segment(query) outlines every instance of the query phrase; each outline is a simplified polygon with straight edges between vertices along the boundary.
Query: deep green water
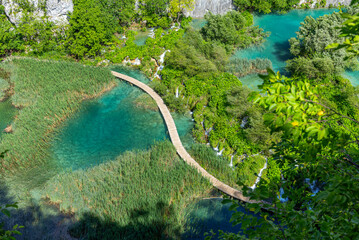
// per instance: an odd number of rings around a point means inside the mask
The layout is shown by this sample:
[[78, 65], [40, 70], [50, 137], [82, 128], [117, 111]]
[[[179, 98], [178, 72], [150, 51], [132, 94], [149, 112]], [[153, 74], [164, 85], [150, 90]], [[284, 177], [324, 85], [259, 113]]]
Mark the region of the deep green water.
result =
[[[200, 239], [204, 239], [204, 235], [212, 230], [217, 235], [212, 239], [217, 239], [219, 230], [226, 232], [232, 232], [237, 233], [241, 232], [240, 225], [232, 226], [232, 223], [230, 221], [233, 211], [230, 211], [229, 208], [232, 204], [222, 204], [222, 198], [213, 198], [211, 199], [204, 199], [189, 206], [187, 209], [186, 225], [187, 231], [183, 234], [182, 239], [191, 240]], [[237, 210], [242, 212], [246, 210], [240, 206]]]
[[3, 133], [4, 135], [3, 131], [13, 120], [13, 119], [16, 114], [17, 110], [11, 105], [11, 101], [9, 99], [3, 102], [0, 102], [0, 138]]
[[[119, 86], [98, 99], [85, 102], [80, 110], [77, 114], [67, 121], [57, 135], [52, 147], [53, 155], [60, 168], [66, 169], [70, 168], [74, 170], [82, 168], [87, 168], [108, 161], [113, 160], [123, 152], [135, 149], [147, 149], [156, 141], [168, 139], [167, 130], [159, 111], [144, 110], [143, 108], [137, 108], [134, 104], [134, 100], [139, 96], [144, 93], [139, 89], [124, 82], [119, 82]], [[189, 137], [193, 123], [189, 117], [174, 115], [175, 122], [181, 137]], [[120, 68], [117, 71], [133, 77], [143, 82], [149, 82], [144, 75], [137, 71]]]

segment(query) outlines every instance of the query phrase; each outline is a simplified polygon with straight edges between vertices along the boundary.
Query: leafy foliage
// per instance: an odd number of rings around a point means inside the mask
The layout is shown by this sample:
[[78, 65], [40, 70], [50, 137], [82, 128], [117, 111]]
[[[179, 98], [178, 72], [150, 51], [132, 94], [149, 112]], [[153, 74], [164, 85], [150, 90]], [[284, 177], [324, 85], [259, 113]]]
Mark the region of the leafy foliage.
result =
[[220, 43], [226, 45], [232, 45], [236, 47], [247, 47], [254, 43], [258, 43], [262, 42], [264, 37], [266, 36], [260, 28], [253, 26], [253, 16], [248, 12], [243, 12], [231, 11], [226, 14], [222, 16], [220, 15], [215, 15], [211, 13], [206, 14], [205, 18], [207, 21], [206, 25], [201, 29], [201, 33], [207, 41], [212, 41]]
[[273, 11], [287, 11], [293, 8], [293, 6], [299, 3], [301, 1], [297, 0], [234, 0], [234, 5], [240, 9], [245, 9], [259, 11], [257, 12], [269, 13]]
[[99, 4], [97, 4], [96, 0], [78, 0], [75, 2], [74, 11], [70, 17], [70, 21], [69, 37], [67, 41], [68, 48], [71, 54], [78, 58], [82, 58], [85, 56], [94, 56], [99, 54], [103, 47], [107, 42], [111, 40], [112, 36], [116, 29], [114, 25], [111, 21], [112, 20], [111, 16], [103, 12]]
[[[343, 25], [340, 29], [341, 33], [340, 37], [342, 37], [346, 38], [344, 42], [342, 43], [333, 43], [327, 46], [326, 49], [337, 49], [335, 50], [345, 49], [347, 53], [354, 54], [351, 56], [359, 56], [359, 47], [358, 49], [359, 41], [359, 37], [357, 34], [359, 31], [359, 13], [355, 15], [351, 15], [347, 13], [344, 13], [340, 15], [346, 20], [343, 24]], [[350, 57], [348, 57], [344, 60], [346, 60]]]
[[342, 18], [340, 13], [335, 12], [330, 15], [325, 15], [315, 19], [311, 17], [307, 17], [301, 25], [299, 32], [297, 32], [297, 38], [291, 38], [289, 42], [291, 46], [290, 50], [293, 55], [298, 57], [288, 61], [288, 69], [297, 76], [305, 76], [309, 78], [316, 78], [321, 77], [342, 71], [347, 68], [355, 69], [358, 65], [358, 62], [354, 59], [347, 61], [348, 57], [352, 55], [352, 54], [342, 49], [338, 51], [329, 51], [325, 46], [338, 42], [343, 44], [344, 40], [340, 35], [340, 29], [337, 28], [345, 21]]

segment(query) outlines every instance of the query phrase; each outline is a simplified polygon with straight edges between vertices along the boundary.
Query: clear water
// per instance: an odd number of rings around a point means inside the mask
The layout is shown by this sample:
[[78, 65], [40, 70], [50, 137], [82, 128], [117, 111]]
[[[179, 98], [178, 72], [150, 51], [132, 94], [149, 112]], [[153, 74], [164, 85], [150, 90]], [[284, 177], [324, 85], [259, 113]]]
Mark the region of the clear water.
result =
[[[222, 204], [222, 198], [214, 198], [212, 199], [203, 199], [198, 202], [193, 204], [187, 208], [187, 217], [186, 232], [183, 234], [182, 239], [191, 240], [200, 239], [204, 239], [204, 234], [208, 233], [212, 230], [218, 237], [218, 230], [221, 230], [225, 232], [233, 232], [237, 233], [241, 232], [240, 225], [232, 226], [232, 223], [230, 221], [233, 211], [229, 211], [230, 204]], [[238, 208], [237, 211], [245, 211], [245, 208]], [[218, 239], [215, 236], [214, 239]], [[247, 212], [246, 212], [248, 214], [252, 214]]]
[[0, 138], [2, 134], [4, 134], [3, 130], [12, 122], [17, 112], [16, 108], [13, 107], [11, 103], [10, 99], [7, 100], [3, 102], [0, 102]]
[[139, 32], [135, 37], [134, 43], [139, 46], [144, 46], [146, 43], [147, 38], [148, 40], [149, 31], [145, 31], [147, 32]]
[[197, 19], [193, 19], [191, 23], [190, 22], [190, 27], [191, 25], [194, 29], [199, 30], [203, 27], [204, 27], [207, 21], [205, 19], [201, 18]]
[[[255, 24], [267, 31], [271, 33], [264, 43], [258, 46], [254, 46], [243, 50], [238, 50], [231, 58], [245, 58], [249, 59], [262, 58], [267, 58], [271, 60], [273, 65], [273, 69], [282, 73], [285, 73], [285, 61], [292, 57], [289, 51], [290, 46], [288, 40], [293, 37], [296, 37], [296, 33], [299, 29], [300, 25], [308, 15], [314, 18], [327, 14], [331, 14], [336, 9], [318, 9], [316, 10], [293, 10], [286, 14], [280, 14], [258, 15], [254, 17]], [[242, 83], [254, 90], [257, 90], [257, 85], [263, 82], [257, 75], [252, 75], [241, 79]]]
[[351, 82], [353, 86], [359, 86], [359, 71], [347, 71], [341, 75], [346, 78]]
[[[60, 168], [65, 169], [69, 168], [73, 170], [87, 168], [108, 161], [113, 160], [123, 152], [135, 149], [147, 149], [156, 141], [161, 141], [168, 138], [167, 131], [165, 124], [159, 111], [154, 111], [137, 108], [134, 104], [134, 100], [143, 93], [140, 89], [124, 82], [120, 82], [117, 87], [105, 95], [98, 99], [85, 102], [80, 110], [77, 114], [67, 121], [57, 135], [52, 147], [53, 156]], [[180, 136], [188, 138], [194, 124], [189, 117], [174, 115], [174, 117]], [[127, 69], [117, 69], [117, 71], [131, 76], [143, 82], [148, 82], [147, 78], [139, 72]]]

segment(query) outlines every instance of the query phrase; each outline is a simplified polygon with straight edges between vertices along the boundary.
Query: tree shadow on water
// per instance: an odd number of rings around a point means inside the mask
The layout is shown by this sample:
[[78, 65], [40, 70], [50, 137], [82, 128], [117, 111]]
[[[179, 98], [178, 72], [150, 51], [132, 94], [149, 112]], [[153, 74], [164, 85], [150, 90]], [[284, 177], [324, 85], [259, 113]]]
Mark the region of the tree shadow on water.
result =
[[[4, 222], [4, 228], [7, 230], [12, 229], [13, 226], [17, 224], [25, 227], [19, 230], [23, 235], [13, 235], [18, 240], [33, 240], [62, 239], [67, 240], [74, 239], [68, 233], [68, 228], [73, 222], [73, 216], [60, 213], [60, 211], [54, 206], [42, 205], [32, 202], [23, 207], [20, 205], [19, 209], [9, 209], [11, 214], [10, 218], [0, 213], [0, 222]], [[0, 180], [0, 205], [2, 206], [15, 203], [16, 201], [13, 197], [9, 196], [9, 192], [7, 187], [4, 182]]]
[[[179, 239], [180, 233], [179, 227], [172, 224], [165, 216], [169, 216], [173, 210], [167, 205], [162, 202], [158, 202], [155, 209], [151, 209], [151, 211], [145, 210], [132, 210], [129, 215], [130, 217], [130, 223], [124, 226], [123, 226], [116, 222], [108, 219], [103, 219], [92, 213], [87, 213], [82, 216], [81, 219], [70, 228], [69, 232], [71, 236], [81, 239], [96, 240], [94, 239], [111, 240], [115, 240], [119, 239], [123, 240], [150, 239], [166, 239], [170, 240]], [[155, 211], [155, 214], [151, 212]]]
[[[18, 240], [50, 240], [97, 239], [106, 240], [129, 239], [134, 240], [139, 239], [143, 240], [148, 239], [163, 239], [172, 240], [180, 238], [180, 227], [173, 221], [174, 209], [170, 206], [162, 202], [158, 202], [154, 207], [143, 207], [147, 210], [137, 209], [132, 210], [129, 214], [129, 223], [125, 225], [120, 225], [118, 219], [104, 219], [91, 212], [83, 214], [77, 222], [73, 215], [65, 214], [61, 213], [57, 206], [45, 204], [44, 202], [40, 203], [31, 202], [25, 207], [19, 207], [19, 209], [11, 209], [11, 219], [0, 213], [0, 222], [5, 222], [5, 229], [10, 229], [17, 224], [25, 227], [19, 231], [23, 234], [13, 236]], [[5, 184], [0, 179], [0, 206], [16, 202], [14, 198], [9, 195], [9, 191]]]
[[273, 53], [276, 57], [278, 60], [283, 62], [288, 60], [292, 58], [293, 57], [290, 52], [290, 46], [289, 41], [285, 41], [281, 42], [278, 42], [274, 43], [273, 48]]

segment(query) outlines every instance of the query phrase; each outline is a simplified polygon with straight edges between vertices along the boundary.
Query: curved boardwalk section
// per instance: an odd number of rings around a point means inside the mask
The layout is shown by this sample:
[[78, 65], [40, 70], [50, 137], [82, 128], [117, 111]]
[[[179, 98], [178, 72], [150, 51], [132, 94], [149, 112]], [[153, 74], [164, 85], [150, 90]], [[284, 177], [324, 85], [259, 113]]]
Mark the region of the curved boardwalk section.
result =
[[112, 71], [113, 75], [118, 78], [126, 81], [140, 88], [151, 96], [156, 102], [165, 121], [170, 137], [171, 141], [180, 157], [188, 164], [197, 169], [199, 173], [210, 181], [212, 185], [221, 191], [230, 196], [237, 199], [241, 200], [245, 202], [254, 202], [256, 201], [251, 201], [248, 197], [244, 197], [241, 192], [227, 185], [220, 181], [210, 174], [195, 161], [188, 153], [183, 146], [178, 134], [175, 123], [167, 107], [164, 103], [161, 97], [151, 88], [147, 85], [131, 77]]

